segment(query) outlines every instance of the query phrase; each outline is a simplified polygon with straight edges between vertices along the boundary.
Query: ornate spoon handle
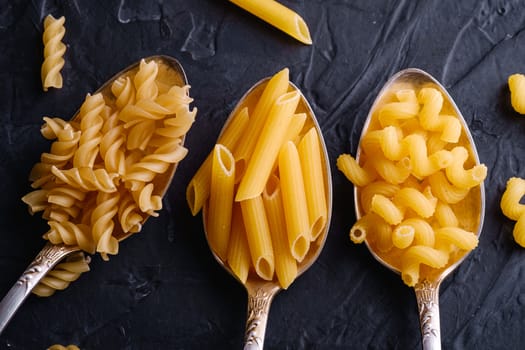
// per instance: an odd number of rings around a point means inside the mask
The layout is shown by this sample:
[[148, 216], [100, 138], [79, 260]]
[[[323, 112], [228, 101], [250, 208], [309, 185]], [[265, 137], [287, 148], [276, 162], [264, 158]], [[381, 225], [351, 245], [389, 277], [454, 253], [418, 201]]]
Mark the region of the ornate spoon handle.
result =
[[47, 243], [24, 272], [0, 303], [0, 335], [8, 323], [23, 302], [32, 290], [45, 275], [50, 270], [62, 259], [69, 254], [79, 250], [77, 246], [67, 246], [62, 244], [58, 245]]
[[437, 350], [441, 349], [440, 328], [439, 297], [439, 282], [431, 282], [427, 280], [424, 280], [415, 286], [415, 291], [419, 312], [422, 339], [423, 350]]
[[270, 308], [273, 298], [279, 289], [273, 286], [268, 287], [262, 286], [258, 286], [254, 288], [248, 288], [247, 285], [248, 295], [248, 312], [245, 335], [244, 350], [262, 350], [264, 345], [265, 332]]

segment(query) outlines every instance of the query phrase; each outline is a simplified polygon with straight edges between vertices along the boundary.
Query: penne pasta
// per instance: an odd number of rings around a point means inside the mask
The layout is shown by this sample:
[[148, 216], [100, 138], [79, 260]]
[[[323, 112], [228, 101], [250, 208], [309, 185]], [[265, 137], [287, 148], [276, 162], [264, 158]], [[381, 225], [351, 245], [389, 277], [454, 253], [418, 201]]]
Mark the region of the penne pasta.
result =
[[285, 94], [279, 97], [270, 111], [267, 121], [261, 133], [249, 162], [238, 187], [235, 200], [240, 201], [256, 197], [261, 194], [270, 175], [273, 165], [277, 158], [282, 144], [292, 117], [299, 101], [300, 95], [296, 90]]
[[235, 168], [235, 162], [233, 156], [229, 150], [222, 145], [217, 144], [214, 149], [212, 157], [212, 171], [207, 218], [207, 227], [208, 241], [213, 251], [224, 261], [226, 260], [228, 251], [228, 244], [231, 226], [232, 208], [234, 192]]
[[265, 280], [273, 280], [275, 264], [270, 232], [263, 202], [261, 195], [257, 197], [240, 202], [244, 225], [246, 230], [248, 246], [250, 250], [251, 260], [255, 270], [258, 276]]
[[322, 166], [320, 142], [316, 128], [311, 128], [303, 137], [298, 147], [298, 151], [304, 182], [306, 198], [312, 240], [317, 240], [326, 225], [327, 219], [327, 208], [324, 184], [324, 178]]
[[289, 69], [285, 68], [273, 76], [268, 82], [261, 96], [257, 102], [251, 113], [250, 122], [245, 129], [239, 142], [233, 149], [233, 153], [236, 160], [236, 168], [239, 176], [244, 174], [245, 167], [252, 154], [260, 134], [266, 122], [267, 116], [278, 98], [287, 92], [289, 85]]
[[283, 146], [279, 154], [279, 167], [283, 205], [290, 248], [293, 256], [297, 261], [301, 262], [305, 257], [310, 245], [311, 237], [310, 224], [308, 216], [308, 210], [306, 202], [306, 197], [304, 189], [304, 182], [298, 153], [295, 144], [289, 140]]
[[300, 16], [292, 10], [273, 0], [267, 0], [263, 1], [257, 0], [229, 0], [233, 3], [256, 16], [282, 31], [303, 43], [309, 45], [313, 43], [307, 25], [301, 16]]
[[247, 240], [246, 230], [244, 224], [240, 204], [236, 202], [233, 203], [231, 227], [228, 248], [228, 253], [227, 262], [235, 276], [244, 284], [247, 280], [251, 264], [250, 252]]
[[[194, 216], [201, 210], [204, 203], [209, 197], [210, 192], [212, 153], [210, 153], [188, 184], [186, 191], [186, 197], [188, 205], [193, 216]], [[248, 108], [245, 107], [233, 118], [231, 120], [219, 137], [218, 142], [230, 150], [234, 148], [248, 124], [249, 115], [248, 114]]]
[[290, 284], [294, 281], [297, 276], [297, 264], [293, 256], [289, 245], [285, 218], [284, 214], [281, 189], [279, 179], [273, 174], [269, 179], [262, 196], [267, 215], [268, 222], [271, 235], [275, 261], [275, 272], [280, 285], [283, 289], [287, 289]]

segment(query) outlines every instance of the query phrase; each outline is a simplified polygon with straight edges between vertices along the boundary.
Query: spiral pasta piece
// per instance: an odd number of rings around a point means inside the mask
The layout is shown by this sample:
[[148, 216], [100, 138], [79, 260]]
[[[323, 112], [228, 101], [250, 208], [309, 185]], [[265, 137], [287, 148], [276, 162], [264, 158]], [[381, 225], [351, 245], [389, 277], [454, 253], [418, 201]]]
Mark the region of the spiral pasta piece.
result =
[[64, 21], [65, 23], [65, 16], [55, 19], [52, 15], [48, 15], [44, 21], [43, 43], [44, 45], [44, 60], [41, 69], [41, 75], [43, 90], [48, 91], [48, 87], [61, 88], [63, 84], [62, 76], [60, 72], [63, 67], [65, 62], [63, 57], [67, 47], [61, 41], [65, 34]]
[[121, 109], [128, 105], [135, 103], [135, 89], [133, 84], [131, 81], [130, 77], [120, 77], [114, 81], [111, 87], [111, 90], [116, 99], [115, 103], [117, 108]]
[[130, 194], [126, 196], [122, 196], [119, 204], [118, 213], [117, 213], [122, 230], [125, 233], [131, 232], [132, 233], [139, 232], [142, 227], [143, 217], [140, 209], [134, 199]]
[[61, 181], [72, 186], [76, 186], [86, 191], [100, 191], [109, 193], [117, 191], [117, 188], [114, 180], [119, 178], [118, 174], [113, 173], [109, 173], [104, 169], [98, 169], [94, 170], [91, 168], [73, 168], [65, 170], [61, 170], [53, 166], [50, 171]]
[[136, 91], [136, 100], [139, 101], [145, 99], [153, 99], [157, 97], [158, 92], [158, 88], [155, 81], [158, 73], [158, 68], [157, 64], [153, 60], [147, 63], [143, 58], [140, 63], [139, 69], [133, 80]]
[[83, 250], [91, 254], [95, 252], [95, 244], [89, 231], [89, 226], [82, 224], [78, 224], [68, 221], [63, 222], [53, 221], [47, 221], [50, 228], [44, 235], [44, 238], [55, 244], [63, 243], [67, 245], [78, 245]]
[[81, 350], [77, 346], [72, 344], [65, 346], [64, 346], [60, 344], [54, 344], [50, 346], [47, 350]]
[[99, 151], [99, 144], [102, 138], [101, 130], [103, 126], [104, 120], [101, 115], [106, 107], [104, 99], [101, 93], [93, 95], [88, 94], [79, 111], [80, 127], [82, 134], [79, 141], [79, 145], [78, 149], [75, 153], [73, 161], [73, 165], [75, 168], [86, 167], [93, 167], [97, 155]]
[[508, 83], [510, 91], [511, 99], [511, 105], [515, 111], [521, 114], [525, 114], [525, 75], [521, 74], [514, 74], [508, 77]]
[[47, 297], [53, 295], [58, 290], [63, 290], [68, 287], [70, 283], [78, 279], [82, 273], [87, 272], [90, 270], [89, 266], [90, 258], [85, 256], [83, 252], [77, 252], [66, 257], [63, 262], [56, 265], [51, 271], [47, 273], [33, 289], [32, 293], [42, 297]]
[[96, 206], [91, 215], [92, 235], [96, 244], [96, 251], [100, 253], [104, 260], [108, 259], [107, 255], [110, 254], [114, 255], [118, 253], [118, 240], [112, 235], [115, 224], [113, 219], [118, 211], [118, 203], [120, 196], [118, 192], [110, 194], [101, 192], [97, 195]]

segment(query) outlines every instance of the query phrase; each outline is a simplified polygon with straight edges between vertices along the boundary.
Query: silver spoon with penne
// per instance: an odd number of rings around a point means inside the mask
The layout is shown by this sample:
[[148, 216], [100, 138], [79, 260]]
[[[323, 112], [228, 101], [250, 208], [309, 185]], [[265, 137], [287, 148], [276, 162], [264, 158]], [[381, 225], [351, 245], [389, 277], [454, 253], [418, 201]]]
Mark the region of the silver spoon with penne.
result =
[[452, 98], [441, 84], [429, 74], [419, 69], [406, 69], [396, 74], [385, 84], [373, 104], [364, 125], [355, 159], [349, 155], [341, 155], [337, 162], [338, 167], [355, 185], [354, 196], [357, 220], [350, 232], [350, 239], [356, 243], [365, 242], [375, 259], [393, 271], [400, 274], [405, 284], [414, 288], [417, 300], [422, 337], [422, 345], [425, 350], [441, 348], [439, 305], [439, 285], [466, 257], [477, 246], [484, 218], [485, 196], [483, 183], [487, 170], [479, 161], [478, 153], [466, 122]]
[[[86, 101], [69, 122], [48, 119], [44, 133], [55, 133], [49, 125], [58, 123], [60, 132], [69, 132], [63, 139], [54, 135], [58, 142], [64, 141], [58, 148], [64, 151], [65, 144], [73, 146], [74, 150], [68, 157], [72, 169], [66, 170], [52, 162], [65, 154], [45, 153], [39, 166], [32, 169], [33, 187], [37, 188], [42, 185], [37, 182], [47, 182], [46, 189], [34, 191], [24, 198], [33, 212], [50, 208], [45, 214], [51, 227], [45, 237], [49, 240], [40, 252], [0, 303], [0, 334], [23, 302], [37, 285], [44, 293], [54, 292], [53, 287], [40, 286], [39, 282], [63, 259], [73, 253], [84, 250], [90, 253], [100, 252], [103, 257], [118, 253], [118, 243], [140, 230], [149, 216], [156, 216], [162, 205], [162, 199], [169, 187], [179, 162], [185, 155], [184, 136], [193, 122], [196, 110], [180, 107], [191, 102], [187, 89], [187, 78], [181, 65], [175, 58], [159, 55], [145, 58], [129, 66], [104, 83], [93, 95], [88, 95]], [[82, 157], [80, 149], [90, 147], [92, 141], [99, 139], [95, 156]], [[54, 193], [47, 191], [54, 182], [61, 184]], [[89, 117], [94, 120], [86, 123]], [[94, 107], [99, 102], [103, 105]], [[85, 213], [77, 214], [84, 209]]]
[[326, 147], [316, 118], [306, 99], [296, 86], [289, 82], [287, 68], [272, 77], [259, 81], [243, 96], [227, 120], [214, 149], [190, 182], [187, 192], [188, 203], [195, 215], [203, 207], [203, 220], [207, 241], [216, 260], [235, 278], [243, 284], [248, 294], [248, 310], [244, 344], [244, 349], [263, 349], [267, 321], [272, 300], [280, 290], [285, 289], [314, 263], [323, 248], [328, 231], [331, 214], [332, 192], [330, 167]]

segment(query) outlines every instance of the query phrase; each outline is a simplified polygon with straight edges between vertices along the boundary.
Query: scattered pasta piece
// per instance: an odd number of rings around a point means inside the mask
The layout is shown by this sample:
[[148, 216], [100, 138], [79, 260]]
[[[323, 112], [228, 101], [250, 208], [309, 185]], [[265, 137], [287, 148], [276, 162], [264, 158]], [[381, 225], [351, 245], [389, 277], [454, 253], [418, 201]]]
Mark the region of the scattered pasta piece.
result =
[[508, 77], [508, 81], [511, 97], [511, 104], [515, 111], [521, 114], [525, 114], [525, 75], [521, 74], [514, 74]]
[[54, 344], [47, 348], [47, 350], [80, 350], [80, 348], [78, 346], [74, 345], [69, 345], [65, 346], [58, 344]]
[[267, 0], [263, 1], [255, 0], [229, 0], [233, 3], [251, 13], [284, 32], [305, 44], [312, 45], [312, 40], [307, 25], [301, 16], [278, 2], [274, 0]]
[[66, 46], [62, 42], [65, 32], [64, 24], [65, 20], [64, 15], [56, 20], [52, 15], [48, 15], [44, 21], [43, 43], [44, 45], [44, 60], [41, 69], [41, 75], [43, 90], [47, 92], [49, 87], [62, 88], [63, 83], [62, 76], [60, 72], [64, 65], [64, 61], [63, 57], [66, 50]]
[[420, 281], [421, 274], [430, 269], [442, 269], [456, 261], [478, 245], [478, 238], [471, 230], [476, 228], [469, 215], [473, 209], [459, 210], [455, 215], [454, 208], [462, 208], [481, 185], [487, 174], [486, 166], [475, 162], [469, 144], [458, 117], [450, 114], [451, 109], [444, 100], [442, 93], [433, 86], [425, 86], [419, 89], [405, 87], [392, 93], [390, 100], [385, 100], [379, 107], [361, 141], [361, 152], [359, 161], [347, 154], [340, 155], [336, 165], [357, 188], [358, 204], [363, 214], [350, 230], [350, 239], [355, 243], [367, 242], [381, 258], [400, 271], [404, 282], [411, 287]]
[[516, 221], [513, 231], [513, 235], [514, 239], [520, 246], [525, 247], [525, 205], [520, 203], [521, 199], [525, 194], [525, 179], [517, 177], [512, 177], [507, 182], [506, 187], [501, 199], [500, 204], [501, 209], [504, 215], [510, 219]]

